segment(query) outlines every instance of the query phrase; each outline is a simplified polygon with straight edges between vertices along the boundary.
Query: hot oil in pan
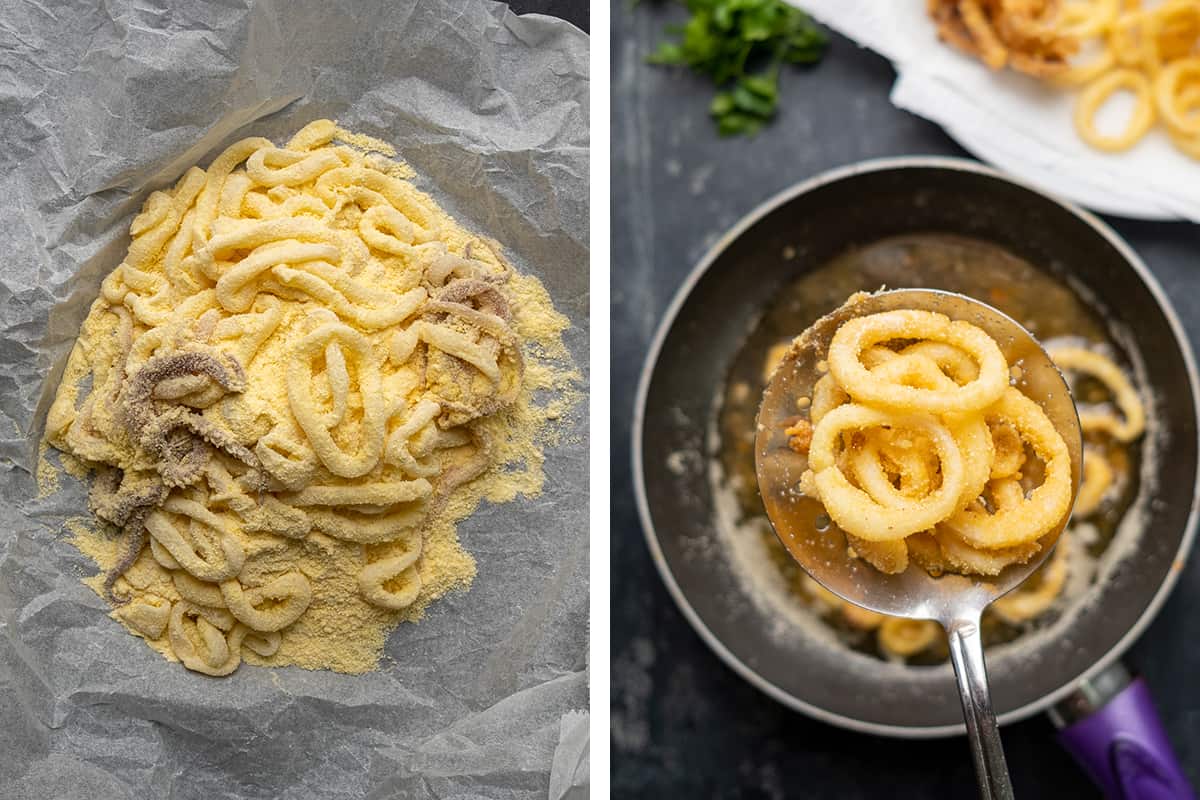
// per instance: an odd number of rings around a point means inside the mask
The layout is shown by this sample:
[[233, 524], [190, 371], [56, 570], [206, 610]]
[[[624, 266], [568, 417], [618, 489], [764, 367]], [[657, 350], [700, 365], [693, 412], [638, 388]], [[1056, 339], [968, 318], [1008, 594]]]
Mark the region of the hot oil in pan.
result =
[[[737, 494], [742, 522], [765, 518], [755, 479], [753, 450], [756, 412], [765, 386], [764, 365], [772, 348], [790, 340], [854, 292], [891, 288], [932, 288], [957, 292], [985, 301], [1022, 323], [1044, 343], [1064, 340], [1093, 347], [1100, 343], [1125, 368], [1129, 363], [1107, 331], [1101, 316], [1060, 280], [988, 242], [947, 235], [925, 234], [891, 238], [851, 251], [785, 287], [748, 336], [730, 368], [718, 412], [719, 445], [717, 454], [726, 486]], [[1088, 443], [1103, 448], [1115, 472], [1115, 488], [1085, 531], [1074, 531], [1078, 551], [1095, 558], [1108, 546], [1121, 519], [1137, 495], [1141, 449], [1097, 441]], [[814, 603], [802, 587], [803, 573], [764, 523], [760, 527], [767, 554], [799, 601]], [[883, 658], [874, 632], [850, 625], [840, 614], [826, 614], [824, 618], [849, 646]], [[984, 620], [985, 639], [990, 645], [1013, 640], [1030, 628], [1013, 626], [988, 613]], [[1076, 401], [1097, 403], [1107, 398], [1105, 388], [1083, 380], [1075, 385]], [[909, 659], [913, 664], [936, 664], [948, 658], [943, 640]], [[1051, 621], [1054, 610], [1031, 624]], [[1071, 569], [1082, 569], [1087, 565], [1072, 563]]]

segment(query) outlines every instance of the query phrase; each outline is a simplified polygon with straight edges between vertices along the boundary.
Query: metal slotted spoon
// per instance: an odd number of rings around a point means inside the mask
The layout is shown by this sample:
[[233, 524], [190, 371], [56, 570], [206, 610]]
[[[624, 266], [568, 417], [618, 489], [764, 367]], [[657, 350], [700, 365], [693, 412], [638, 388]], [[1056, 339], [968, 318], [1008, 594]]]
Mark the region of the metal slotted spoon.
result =
[[790, 450], [784, 430], [796, 416], [799, 398], [810, 397], [834, 333], [840, 325], [852, 317], [899, 309], [928, 310], [977, 325], [994, 338], [1016, 374], [1014, 386], [1039, 403], [1067, 445], [1072, 465], [1072, 502], [1079, 488], [1082, 444], [1077, 413], [1068, 386], [1047, 353], [1024, 327], [990, 306], [960, 294], [930, 290], [908, 289], [876, 293], [850, 310], [841, 309], [815, 322], [807, 348], [793, 348], [772, 376], [758, 413], [755, 451], [758, 486], [774, 530], [791, 555], [812, 578], [848, 602], [882, 614], [906, 618], [935, 620], [945, 627], [982, 798], [1011, 798], [1013, 794], [988, 687], [980, 628], [981, 615], [986, 606], [1024, 581], [1048, 556], [1071, 515], [1067, 512], [1058, 526], [1043, 537], [1041, 550], [1028, 563], [1010, 565], [995, 577], [944, 575], [935, 579], [914, 563], [903, 573], [890, 576], [849, 555], [844, 534], [830, 522], [818, 500], [801, 495], [796, 485], [807, 466], [807, 456]]

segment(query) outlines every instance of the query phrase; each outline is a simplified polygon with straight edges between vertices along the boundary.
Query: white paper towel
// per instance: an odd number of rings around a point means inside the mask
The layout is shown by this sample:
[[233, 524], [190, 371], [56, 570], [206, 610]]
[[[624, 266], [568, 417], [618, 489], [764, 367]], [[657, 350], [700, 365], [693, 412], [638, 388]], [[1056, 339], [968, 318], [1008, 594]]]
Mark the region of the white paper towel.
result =
[[938, 40], [935, 27], [926, 14], [924, 0], [801, 0], [798, 4], [825, 25], [892, 60], [899, 75], [890, 97], [895, 105], [936, 122], [973, 154], [1043, 189], [1099, 211], [1133, 217], [1200, 221], [1200, 164], [1176, 150], [1163, 130], [1154, 129], [1131, 150], [1118, 154], [1095, 151], [1078, 138], [1071, 119], [1077, 93], [1051, 87], [1011, 70], [996, 72]]

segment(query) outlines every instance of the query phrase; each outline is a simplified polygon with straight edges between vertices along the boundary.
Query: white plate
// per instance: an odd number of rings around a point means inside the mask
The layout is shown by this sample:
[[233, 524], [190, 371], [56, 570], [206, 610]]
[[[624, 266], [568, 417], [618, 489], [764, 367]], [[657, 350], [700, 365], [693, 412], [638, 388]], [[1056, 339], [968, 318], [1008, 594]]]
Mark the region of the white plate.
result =
[[[936, 122], [972, 154], [1041, 189], [1102, 213], [1151, 220], [1200, 219], [1200, 164], [1174, 148], [1165, 132], [1156, 126], [1129, 151], [1108, 154], [1091, 148], [1076, 135], [1073, 120], [1076, 96], [1010, 70], [993, 72], [977, 60], [939, 42], [922, 0], [796, 0], [823, 24], [892, 60], [899, 76], [890, 97], [895, 105]], [[1108, 122], [1121, 122], [1122, 106], [1132, 105], [1129, 97], [1117, 98], [1102, 111], [1099, 127], [1108, 130]]]
[[993, 141], [985, 137], [974, 136], [969, 132], [947, 125], [942, 128], [959, 144], [977, 158], [1009, 173], [1036, 187], [1102, 214], [1145, 220], [1178, 221], [1181, 217], [1144, 198], [1102, 191], [1090, 184], [1073, 181], [1070, 175], [1044, 168], [996, 147]]

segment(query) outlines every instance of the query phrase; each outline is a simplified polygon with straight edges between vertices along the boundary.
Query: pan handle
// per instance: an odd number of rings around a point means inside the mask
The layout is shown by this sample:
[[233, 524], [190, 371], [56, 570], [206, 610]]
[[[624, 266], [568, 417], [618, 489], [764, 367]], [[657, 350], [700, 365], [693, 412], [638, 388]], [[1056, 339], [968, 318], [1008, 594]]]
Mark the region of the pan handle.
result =
[[946, 624], [950, 652], [958, 685], [970, 747], [976, 770], [980, 796], [984, 800], [1013, 800], [1013, 791], [988, 687], [978, 611], [970, 618], [953, 620]]
[[1170, 745], [1145, 683], [1141, 678], [1135, 678], [1118, 662], [1080, 685], [1077, 690], [1051, 710], [1050, 718], [1060, 729], [1059, 740], [1108, 797], [1130, 800], [1195, 800], [1196, 796]]

